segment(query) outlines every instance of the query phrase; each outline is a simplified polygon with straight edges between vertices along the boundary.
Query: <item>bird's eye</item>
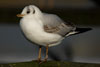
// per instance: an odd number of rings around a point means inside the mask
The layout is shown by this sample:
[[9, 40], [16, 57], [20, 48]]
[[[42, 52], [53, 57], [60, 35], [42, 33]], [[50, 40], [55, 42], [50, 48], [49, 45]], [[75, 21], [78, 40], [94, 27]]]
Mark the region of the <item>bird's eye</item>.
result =
[[28, 10], [27, 13], [28, 14], [31, 12]]

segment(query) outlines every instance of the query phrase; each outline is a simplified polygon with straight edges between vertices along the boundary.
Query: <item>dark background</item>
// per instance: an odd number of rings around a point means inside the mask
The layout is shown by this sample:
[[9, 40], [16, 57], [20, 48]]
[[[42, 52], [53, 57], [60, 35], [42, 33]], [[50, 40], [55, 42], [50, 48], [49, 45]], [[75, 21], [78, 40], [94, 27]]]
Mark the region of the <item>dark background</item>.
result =
[[0, 23], [14, 23], [19, 22], [19, 20], [16, 16], [16, 14], [21, 13], [22, 9], [27, 5], [34, 4], [41, 8], [41, 10], [45, 12], [52, 13], [59, 15], [62, 19], [66, 21], [68, 20], [74, 22], [76, 24], [85, 24], [94, 25], [98, 25], [100, 21], [99, 18], [100, 14], [100, 10], [99, 7], [100, 9], [99, 5], [100, 7], [99, 2], [100, 4], [99, 0], [0, 0], [0, 21], [1, 21]]

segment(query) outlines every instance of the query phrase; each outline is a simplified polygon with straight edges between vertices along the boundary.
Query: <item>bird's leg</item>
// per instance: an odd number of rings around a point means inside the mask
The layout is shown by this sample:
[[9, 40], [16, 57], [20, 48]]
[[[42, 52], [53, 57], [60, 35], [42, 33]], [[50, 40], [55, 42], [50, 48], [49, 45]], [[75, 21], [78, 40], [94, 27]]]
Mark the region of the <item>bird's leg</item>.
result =
[[48, 44], [46, 47], [46, 54], [45, 58], [43, 62], [46, 62], [48, 58]]
[[41, 62], [41, 48], [43, 47], [39, 46], [39, 51], [38, 58], [38, 62]]

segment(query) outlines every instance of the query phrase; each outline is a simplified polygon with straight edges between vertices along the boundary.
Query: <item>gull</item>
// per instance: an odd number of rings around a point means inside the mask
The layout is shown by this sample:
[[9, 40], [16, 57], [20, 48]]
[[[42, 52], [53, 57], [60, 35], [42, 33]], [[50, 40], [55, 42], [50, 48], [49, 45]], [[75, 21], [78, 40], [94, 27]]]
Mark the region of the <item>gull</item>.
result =
[[75, 26], [76, 25], [70, 22], [66, 22], [61, 19], [61, 18], [54, 14], [43, 13], [37, 6], [33, 5], [27, 5], [29, 6], [24, 6], [26, 7], [22, 10], [21, 14], [16, 15], [19, 17], [22, 17], [20, 21], [20, 26], [22, 31], [27, 39], [33, 43], [34, 43], [39, 46], [39, 50], [38, 61], [41, 62], [42, 62], [41, 59], [41, 48], [42, 46], [46, 47], [46, 55], [44, 60], [43, 60], [44, 62], [47, 61], [48, 57], [48, 48], [54, 46], [59, 45], [66, 37], [71, 35], [74, 34], [80, 33], [90, 30], [90, 28], [78, 28]]

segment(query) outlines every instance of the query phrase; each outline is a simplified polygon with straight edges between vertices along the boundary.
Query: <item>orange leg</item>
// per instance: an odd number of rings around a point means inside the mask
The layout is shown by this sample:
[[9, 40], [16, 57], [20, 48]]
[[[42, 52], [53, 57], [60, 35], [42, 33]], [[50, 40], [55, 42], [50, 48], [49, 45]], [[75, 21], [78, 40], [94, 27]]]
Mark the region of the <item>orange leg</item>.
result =
[[48, 44], [46, 47], [46, 54], [45, 58], [43, 62], [46, 62], [48, 58]]
[[38, 60], [38, 62], [41, 62], [41, 49], [42, 47], [40, 45], [39, 49]]

